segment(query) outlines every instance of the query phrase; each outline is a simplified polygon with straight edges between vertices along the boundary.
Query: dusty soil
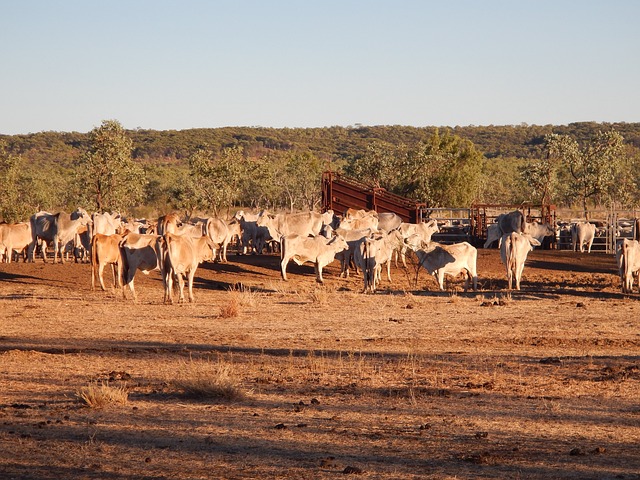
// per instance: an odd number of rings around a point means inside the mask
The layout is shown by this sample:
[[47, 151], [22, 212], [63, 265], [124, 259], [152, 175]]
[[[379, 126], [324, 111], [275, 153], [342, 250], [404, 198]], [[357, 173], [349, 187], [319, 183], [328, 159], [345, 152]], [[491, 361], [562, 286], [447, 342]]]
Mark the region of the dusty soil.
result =
[[[573, 479], [640, 478], [640, 304], [638, 295], [621, 296], [612, 255], [537, 251], [529, 256], [521, 292], [505, 293], [505, 275], [496, 250], [480, 250], [478, 264], [481, 292], [462, 293], [460, 280], [449, 282], [447, 292], [436, 292], [436, 282], [422, 271], [415, 281], [415, 267], [392, 269], [393, 283], [384, 282], [376, 295], [361, 295], [361, 278], [339, 279], [335, 262], [327, 269], [324, 286], [315, 286], [312, 266], [289, 266], [290, 282], [280, 281], [277, 257], [231, 256], [228, 264], [205, 264], [196, 273], [195, 304], [163, 306], [160, 275], [136, 276], [139, 303], [122, 299], [121, 291], [91, 292], [89, 265], [0, 264], [0, 478], [180, 478], [334, 478], [350, 474], [363, 478], [562, 478]], [[189, 395], [176, 386], [174, 377], [215, 365], [228, 365], [246, 395], [242, 400], [228, 400]], [[99, 409], [86, 406], [76, 395], [83, 386], [102, 384], [127, 387], [128, 403]]]

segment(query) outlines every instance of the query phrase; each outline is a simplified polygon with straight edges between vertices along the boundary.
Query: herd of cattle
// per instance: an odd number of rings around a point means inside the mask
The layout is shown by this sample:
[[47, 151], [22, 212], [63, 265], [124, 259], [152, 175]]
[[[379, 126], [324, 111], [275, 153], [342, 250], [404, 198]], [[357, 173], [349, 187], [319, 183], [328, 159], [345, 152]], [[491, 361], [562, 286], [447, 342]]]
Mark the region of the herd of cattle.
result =
[[[299, 264], [310, 262], [314, 264], [317, 282], [323, 283], [322, 269], [335, 260], [340, 260], [340, 277], [348, 277], [350, 268], [361, 271], [364, 283], [363, 292], [374, 292], [379, 284], [384, 266], [389, 281], [392, 260], [400, 258], [406, 268], [405, 256], [408, 250], [414, 251], [420, 265], [436, 278], [440, 289], [444, 290], [444, 275], [466, 274], [465, 290], [471, 285], [477, 290], [477, 249], [468, 242], [445, 245], [432, 241], [432, 236], [439, 231], [438, 222], [432, 220], [417, 224], [406, 223], [396, 214], [350, 209], [337, 216], [333, 211], [273, 214], [265, 211], [258, 214], [239, 212], [230, 220], [215, 218], [198, 218], [183, 222], [176, 214], [163, 215], [155, 221], [128, 221], [117, 214], [97, 213], [90, 215], [81, 207], [70, 214], [39, 212], [33, 215], [29, 222], [13, 224], [0, 223], [0, 258], [10, 263], [13, 256], [22, 254], [25, 260], [34, 261], [37, 249], [46, 263], [48, 245], [53, 247], [53, 260], [63, 262], [71, 252], [77, 261], [90, 261], [92, 268], [91, 285], [94, 289], [96, 276], [104, 291], [103, 270], [109, 264], [112, 268], [115, 287], [130, 290], [135, 301], [134, 277], [138, 269], [146, 274], [153, 270], [160, 270], [163, 282], [165, 303], [173, 303], [173, 282], [179, 285], [179, 301], [184, 301], [185, 279], [188, 286], [188, 301], [193, 301], [193, 280], [198, 265], [204, 261], [215, 260], [227, 262], [227, 246], [235, 239], [244, 253], [261, 253], [269, 243], [280, 248], [282, 279], [287, 280], [286, 266], [292, 260]], [[497, 242], [506, 271], [509, 289], [519, 289], [527, 254], [547, 236], [557, 235], [549, 223], [527, 222], [520, 210], [497, 216], [496, 222], [488, 227], [485, 249]], [[632, 293], [634, 278], [640, 273], [640, 243], [624, 238], [617, 242], [616, 256], [623, 292]], [[575, 222], [570, 226], [573, 248], [590, 252], [596, 233], [596, 225], [586, 222]]]

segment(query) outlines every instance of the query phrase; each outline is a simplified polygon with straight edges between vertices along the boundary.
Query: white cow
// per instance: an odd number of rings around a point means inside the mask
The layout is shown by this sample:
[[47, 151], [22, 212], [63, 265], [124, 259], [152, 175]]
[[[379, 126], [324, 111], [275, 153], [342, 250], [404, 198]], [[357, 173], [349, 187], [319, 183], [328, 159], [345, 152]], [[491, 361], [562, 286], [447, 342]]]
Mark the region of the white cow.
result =
[[625, 238], [617, 241], [617, 249], [616, 253], [618, 266], [619, 268], [623, 293], [632, 293], [634, 277], [636, 277], [640, 292], [640, 242]]
[[[21, 253], [28, 248], [32, 240], [31, 227], [31, 223], [18, 223], [16, 224], [0, 224], [0, 259], [4, 256], [6, 263], [11, 263], [13, 254], [14, 252]], [[26, 260], [26, 255], [23, 259]]]
[[515, 277], [516, 290], [520, 290], [520, 284], [523, 270], [528, 253], [533, 250], [533, 246], [539, 246], [542, 244], [537, 240], [529, 235], [516, 232], [512, 232], [503, 236], [500, 241], [500, 249], [502, 261], [506, 268], [508, 284], [508, 289], [511, 290], [513, 285], [513, 281]]
[[[410, 223], [400, 223], [399, 230], [402, 234], [404, 240], [406, 240], [413, 236], [418, 240], [425, 244], [430, 243], [432, 235], [439, 232], [439, 228], [437, 220], [433, 219], [429, 221], [416, 224]], [[403, 266], [406, 268], [406, 255], [407, 245], [403, 243], [399, 251]], [[397, 255], [398, 251], [396, 251], [396, 255], [395, 262], [397, 267]]]
[[[354, 254], [360, 242], [363, 238], [370, 237], [377, 231], [369, 228], [365, 229], [351, 230], [346, 230], [341, 228], [335, 230], [336, 234], [345, 239], [348, 245], [348, 249], [337, 253], [335, 257], [337, 259], [341, 262], [341, 270], [340, 277], [349, 278], [349, 268], [354, 257]], [[356, 264], [356, 274], [358, 270], [358, 268]]]
[[166, 233], [163, 237], [158, 237], [158, 244], [156, 249], [162, 257], [162, 272], [164, 291], [164, 303], [173, 304], [173, 279], [177, 279], [179, 287], [179, 303], [184, 302], [184, 295], [185, 275], [187, 278], [189, 302], [194, 302], [193, 289], [194, 276], [198, 265], [204, 261], [213, 259], [214, 253], [212, 240], [207, 235], [203, 235], [198, 238], [170, 233]]
[[391, 283], [390, 268], [393, 252], [403, 244], [403, 236], [399, 230], [392, 230], [390, 233], [382, 232], [373, 236], [362, 239], [358, 244], [354, 252], [354, 263], [363, 271], [364, 285], [363, 291], [373, 293], [377, 287], [381, 279], [381, 274], [382, 266], [386, 264], [387, 270], [387, 279]]
[[456, 276], [462, 272], [466, 272], [465, 292], [468, 288], [469, 282], [472, 281], [474, 290], [477, 290], [477, 273], [476, 269], [477, 261], [477, 252], [476, 248], [466, 242], [449, 245], [444, 245], [433, 242], [427, 246], [420, 245], [407, 240], [407, 245], [414, 250], [420, 263], [430, 274], [434, 275], [437, 279], [440, 290], [444, 290], [444, 278], [445, 274]]
[[320, 234], [323, 226], [323, 215], [317, 212], [287, 213], [271, 214], [263, 210], [259, 215], [256, 224], [260, 227], [266, 227], [271, 237], [276, 240], [279, 241], [282, 236], [296, 235], [305, 236], [316, 236]]
[[116, 233], [120, 230], [122, 223], [122, 217], [117, 213], [107, 213], [109, 212], [99, 213], [95, 212], [92, 216], [93, 226], [91, 236], [98, 233], [106, 235], [112, 235]]
[[399, 228], [402, 223], [402, 218], [398, 215], [394, 213], [390, 212], [379, 212], [378, 215], [378, 223], [377, 228], [386, 232], [389, 232], [398, 228]]
[[590, 253], [594, 239], [596, 235], [596, 225], [585, 221], [582, 221], [571, 224], [572, 251], [574, 251], [578, 248], [581, 253], [583, 253], [586, 245], [588, 253]]
[[[54, 264], [57, 260], [58, 255], [60, 252], [60, 261], [64, 264], [64, 258], [62, 250], [66, 244], [74, 240], [75, 236], [83, 226], [87, 226], [91, 224], [91, 218], [84, 209], [80, 208], [70, 214], [60, 212], [56, 214], [52, 214], [47, 212], [39, 212], [33, 215], [30, 219], [32, 237], [32, 241], [29, 247], [29, 259], [34, 262], [35, 247], [39, 238], [46, 242], [52, 242], [54, 246]], [[44, 261], [46, 262], [46, 253], [44, 247], [42, 251]]]
[[333, 261], [337, 253], [348, 249], [347, 242], [341, 237], [337, 235], [330, 239], [320, 236], [312, 237], [297, 235], [286, 235], [281, 237], [281, 272], [283, 280], [287, 281], [286, 268], [290, 260], [294, 260], [299, 266], [308, 261], [314, 263], [316, 277], [316, 281], [323, 284], [322, 269], [327, 265]]
[[[160, 270], [159, 258], [157, 248], [157, 242], [159, 237], [155, 235], [129, 233], [120, 244], [121, 253], [123, 260], [123, 274], [124, 284], [129, 286], [133, 296], [134, 302], [137, 301], [137, 295], [134, 286], [134, 278], [137, 270], [141, 270], [143, 274], [148, 275], [149, 271]], [[123, 288], [123, 297], [126, 297], [125, 292], [125, 288]]]

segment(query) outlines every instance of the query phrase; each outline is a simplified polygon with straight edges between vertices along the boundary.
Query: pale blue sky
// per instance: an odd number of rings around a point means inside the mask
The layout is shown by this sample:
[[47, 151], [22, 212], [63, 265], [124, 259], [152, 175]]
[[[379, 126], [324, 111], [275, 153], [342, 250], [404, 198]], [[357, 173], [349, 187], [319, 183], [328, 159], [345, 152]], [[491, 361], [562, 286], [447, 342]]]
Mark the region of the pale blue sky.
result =
[[460, 125], [563, 124], [580, 121], [640, 122], [640, 0], [475, 0], [300, 0], [220, 1], [172, 0], [59, 0], [0, 0], [0, 133], [9, 134], [54, 130], [87, 132], [106, 119], [118, 119], [125, 128], [176, 129], [231, 126], [302, 127], [373, 125], [452, 126]]

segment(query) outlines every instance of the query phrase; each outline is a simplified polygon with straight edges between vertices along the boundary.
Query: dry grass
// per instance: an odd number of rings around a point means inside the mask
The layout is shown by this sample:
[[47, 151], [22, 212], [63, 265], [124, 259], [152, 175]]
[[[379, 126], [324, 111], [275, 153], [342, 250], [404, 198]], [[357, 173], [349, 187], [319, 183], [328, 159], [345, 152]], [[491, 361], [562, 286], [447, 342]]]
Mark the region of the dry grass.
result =
[[229, 298], [226, 304], [222, 305], [220, 308], [220, 312], [219, 317], [225, 319], [238, 317], [240, 309], [239, 306], [239, 302], [237, 296], [233, 295], [229, 297]]
[[128, 401], [128, 393], [126, 385], [120, 386], [111, 386], [106, 383], [97, 384], [96, 382], [81, 388], [76, 393], [77, 398], [91, 408], [103, 408], [115, 405], [126, 405]]
[[182, 365], [176, 375], [171, 381], [171, 385], [192, 397], [203, 399], [241, 400], [247, 397], [247, 392], [242, 388], [240, 379], [233, 369], [231, 364], [226, 362], [220, 361], [214, 363], [207, 361], [194, 361], [192, 360]]
[[[199, 270], [204, 285], [235, 285], [229, 292], [207, 287], [197, 293], [200, 301], [187, 308], [165, 308], [157, 274], [139, 277], [139, 306], [88, 289], [88, 265], [13, 264], [0, 266], [0, 310], [3, 314], [0, 341], [0, 470], [2, 478], [229, 478], [336, 479], [351, 466], [363, 469], [365, 478], [540, 478], [637, 478], [640, 462], [637, 429], [639, 415], [640, 369], [638, 365], [640, 296], [619, 294], [613, 257], [583, 255], [579, 262], [560, 252], [531, 252], [540, 265], [556, 264], [554, 271], [528, 265], [531, 279], [523, 291], [505, 292], [504, 271], [497, 252], [479, 251], [479, 271], [484, 282], [500, 288], [474, 293], [441, 294], [432, 279], [422, 272], [419, 290], [405, 287], [400, 269], [394, 272], [391, 294], [360, 295], [361, 278], [338, 279], [338, 266], [329, 267], [325, 286], [316, 286], [313, 274], [290, 274], [290, 282], [281, 282], [275, 258], [240, 257], [237, 270], [218, 264]], [[67, 394], [92, 380], [117, 385], [128, 379], [128, 406], [102, 409], [86, 408]], [[210, 321], [218, 309], [234, 297], [240, 312], [232, 321]], [[564, 265], [577, 265], [576, 271], [564, 271]]]

